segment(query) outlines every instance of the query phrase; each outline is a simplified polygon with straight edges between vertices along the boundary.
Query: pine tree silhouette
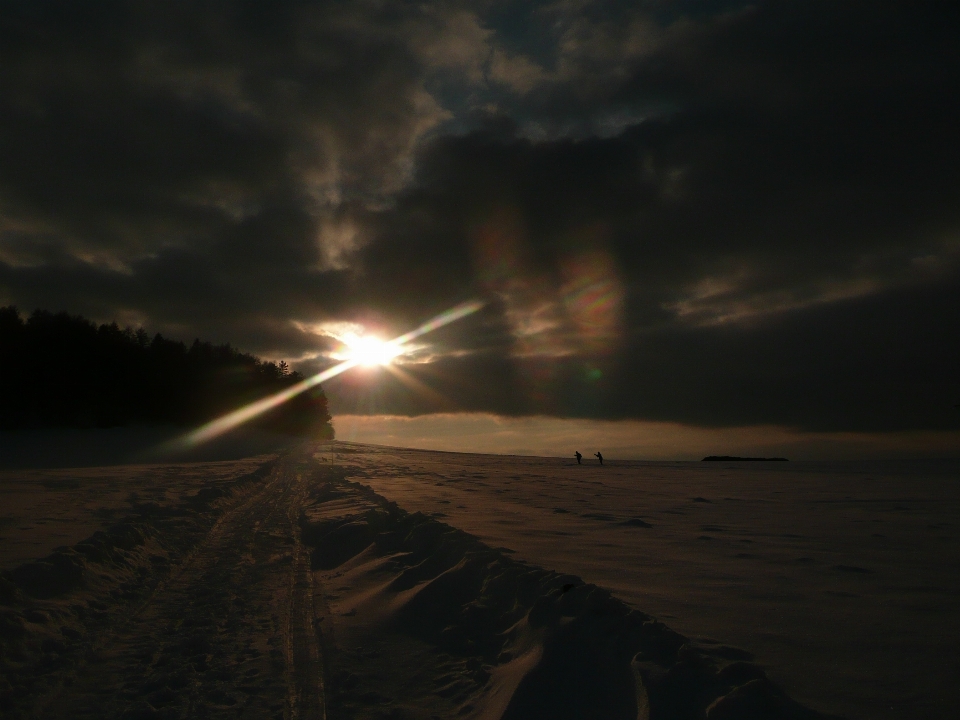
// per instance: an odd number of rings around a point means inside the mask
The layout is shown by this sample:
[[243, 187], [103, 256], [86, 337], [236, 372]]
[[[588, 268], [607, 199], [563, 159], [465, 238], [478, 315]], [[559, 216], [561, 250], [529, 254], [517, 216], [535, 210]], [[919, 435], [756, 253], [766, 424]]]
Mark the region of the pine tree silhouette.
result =
[[[299, 382], [303, 377], [284, 362], [268, 362], [225, 345], [215, 345], [195, 339], [188, 349], [184, 343], [167, 339], [158, 333], [152, 339], [144, 329], [122, 329], [115, 323], [98, 326], [83, 317], [37, 310], [25, 321], [14, 306], [0, 308], [0, 429], [59, 427], [107, 427], [141, 423], [171, 423], [188, 426], [200, 423]], [[321, 438], [333, 438], [326, 398], [321, 388], [315, 387], [255, 421], [257, 427]]]

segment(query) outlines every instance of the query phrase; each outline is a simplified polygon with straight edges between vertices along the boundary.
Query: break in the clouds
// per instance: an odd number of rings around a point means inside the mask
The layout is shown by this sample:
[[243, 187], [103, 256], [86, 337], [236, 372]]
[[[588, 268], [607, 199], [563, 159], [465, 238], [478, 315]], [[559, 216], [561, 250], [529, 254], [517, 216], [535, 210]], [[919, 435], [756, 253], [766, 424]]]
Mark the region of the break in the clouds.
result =
[[947, 2], [684, 2], [323, 3], [0, 2], [0, 304], [67, 310], [189, 339], [197, 335], [312, 368], [330, 364], [337, 328], [393, 336], [470, 297], [486, 300], [484, 311], [427, 337], [408, 361], [387, 370], [349, 373], [328, 386], [334, 409], [341, 413], [415, 414], [459, 411], [637, 420], [706, 426], [775, 425], [813, 431], [940, 430], [960, 427], [960, 99], [960, 16]]

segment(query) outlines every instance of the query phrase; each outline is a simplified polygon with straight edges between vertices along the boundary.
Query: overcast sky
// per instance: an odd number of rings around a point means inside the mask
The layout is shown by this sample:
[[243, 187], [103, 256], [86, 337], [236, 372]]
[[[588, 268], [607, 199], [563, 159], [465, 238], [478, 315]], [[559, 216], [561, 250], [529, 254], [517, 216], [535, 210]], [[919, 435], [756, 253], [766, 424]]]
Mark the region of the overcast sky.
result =
[[960, 436], [960, 5], [948, 2], [755, 1], [511, 2], [53, 2], [0, 1], [0, 304], [68, 311], [189, 341], [200, 336], [312, 371], [331, 365], [337, 335], [351, 329], [396, 336], [463, 300], [481, 299], [485, 309], [420, 339], [420, 349], [392, 370], [353, 371], [325, 386], [336, 414], [458, 417], [537, 417], [680, 429], [686, 434], [735, 428], [842, 437]]

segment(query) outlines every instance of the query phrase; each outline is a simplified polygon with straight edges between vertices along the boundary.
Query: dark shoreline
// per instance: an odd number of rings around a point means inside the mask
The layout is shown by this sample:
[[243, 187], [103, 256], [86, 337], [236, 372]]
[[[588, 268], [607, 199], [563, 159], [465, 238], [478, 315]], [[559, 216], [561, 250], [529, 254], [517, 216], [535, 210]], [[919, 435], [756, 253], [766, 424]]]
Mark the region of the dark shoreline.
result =
[[727, 456], [707, 456], [702, 459], [702, 461], [781, 461], [786, 462], [788, 458], [778, 457], [771, 457], [767, 458], [763, 457], [749, 457]]

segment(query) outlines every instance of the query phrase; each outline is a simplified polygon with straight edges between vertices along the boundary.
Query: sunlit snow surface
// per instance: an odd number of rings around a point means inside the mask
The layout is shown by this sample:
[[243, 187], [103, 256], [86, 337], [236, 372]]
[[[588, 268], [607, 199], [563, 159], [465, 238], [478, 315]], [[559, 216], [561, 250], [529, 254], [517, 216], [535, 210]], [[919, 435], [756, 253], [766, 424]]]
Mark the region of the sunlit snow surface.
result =
[[540, 566], [576, 574], [602, 586], [689, 637], [747, 649], [793, 697], [812, 708], [853, 718], [946, 717], [960, 702], [960, 662], [956, 642], [960, 630], [960, 462], [819, 463], [621, 462], [607, 456], [601, 468], [585, 446], [583, 466], [570, 459], [463, 454], [357, 446], [333, 459], [353, 468], [354, 478], [409, 510], [426, 512]]

